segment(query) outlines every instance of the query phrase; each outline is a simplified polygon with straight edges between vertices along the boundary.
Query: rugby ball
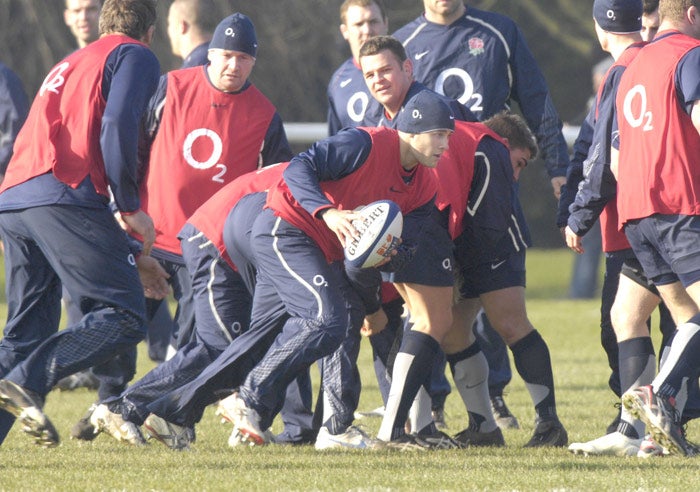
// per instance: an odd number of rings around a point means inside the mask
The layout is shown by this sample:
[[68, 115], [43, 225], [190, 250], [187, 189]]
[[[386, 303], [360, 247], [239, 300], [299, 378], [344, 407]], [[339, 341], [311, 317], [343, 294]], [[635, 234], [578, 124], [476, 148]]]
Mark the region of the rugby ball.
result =
[[402, 232], [403, 218], [399, 206], [394, 202], [387, 200], [382, 200], [371, 203], [357, 210], [363, 218], [353, 221], [353, 224], [360, 234], [359, 238], [346, 243], [344, 250], [345, 257], [348, 263], [357, 268], [367, 268], [374, 267], [387, 257], [391, 256], [392, 251], [398, 246]]

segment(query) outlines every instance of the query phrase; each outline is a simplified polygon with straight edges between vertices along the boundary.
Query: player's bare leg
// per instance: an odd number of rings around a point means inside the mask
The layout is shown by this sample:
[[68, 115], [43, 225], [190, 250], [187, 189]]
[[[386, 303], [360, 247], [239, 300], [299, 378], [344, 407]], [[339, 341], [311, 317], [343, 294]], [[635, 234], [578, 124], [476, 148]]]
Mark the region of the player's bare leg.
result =
[[423, 369], [430, 366], [443, 338], [452, 325], [452, 287], [436, 287], [406, 283], [396, 284], [397, 289], [402, 296], [410, 313], [413, 329], [405, 333], [400, 350], [397, 355], [392, 376], [392, 383], [384, 417], [378, 435], [379, 440], [388, 442], [402, 438], [405, 434], [404, 426], [412, 403], [421, 385], [425, 384], [428, 373]]

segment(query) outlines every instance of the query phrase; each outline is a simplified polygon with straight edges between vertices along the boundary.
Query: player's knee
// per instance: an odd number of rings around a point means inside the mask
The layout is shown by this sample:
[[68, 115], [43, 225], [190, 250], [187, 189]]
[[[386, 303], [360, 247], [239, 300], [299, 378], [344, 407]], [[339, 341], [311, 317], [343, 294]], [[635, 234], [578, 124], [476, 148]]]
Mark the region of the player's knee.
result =
[[613, 327], [617, 340], [623, 340], [648, 333], [648, 329], [646, 325], [646, 319], [640, 319], [637, 312], [631, 310], [617, 302], [612, 305], [610, 316]]
[[323, 317], [320, 321], [312, 323], [313, 327], [321, 332], [324, 342], [324, 346], [331, 348], [334, 350], [339, 347], [348, 334], [351, 324], [351, 320], [348, 311], [339, 311]]
[[420, 315], [411, 315], [412, 329], [429, 335], [439, 341], [441, 341], [450, 330], [453, 318], [452, 315], [451, 310], [437, 310], [433, 312]]
[[515, 317], [503, 317], [497, 322], [492, 323], [495, 330], [501, 337], [506, 345], [511, 346], [525, 337], [534, 330], [534, 328], [527, 318]]
[[144, 315], [143, 317], [131, 311], [117, 308], [115, 310], [120, 319], [119, 324], [122, 329], [123, 336], [133, 338], [136, 344], [137, 343], [146, 338], [147, 330], [147, 324]]

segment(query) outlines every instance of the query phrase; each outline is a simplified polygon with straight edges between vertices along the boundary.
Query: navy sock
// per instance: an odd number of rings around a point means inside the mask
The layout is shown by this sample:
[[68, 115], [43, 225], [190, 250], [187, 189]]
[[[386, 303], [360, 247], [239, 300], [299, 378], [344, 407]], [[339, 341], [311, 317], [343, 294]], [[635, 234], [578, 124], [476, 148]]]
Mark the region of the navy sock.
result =
[[538, 332], [534, 330], [511, 346], [515, 365], [518, 372], [524, 381], [534, 403], [537, 420], [552, 420], [557, 418], [551, 361], [548, 347]]
[[439, 348], [438, 342], [427, 334], [415, 331], [409, 331], [404, 334], [401, 346], [394, 363], [392, 378], [392, 383], [383, 421], [378, 435], [379, 439], [386, 441], [396, 439], [405, 433], [404, 427], [412, 403], [421, 385], [425, 384], [430, 376], [432, 365]]
[[[632, 388], [649, 384], [653, 379], [655, 371], [655, 354], [652, 342], [650, 337], [638, 337], [618, 343], [620, 386], [623, 393]], [[640, 439], [645, 426], [623, 410], [622, 415], [617, 431], [633, 439]]]

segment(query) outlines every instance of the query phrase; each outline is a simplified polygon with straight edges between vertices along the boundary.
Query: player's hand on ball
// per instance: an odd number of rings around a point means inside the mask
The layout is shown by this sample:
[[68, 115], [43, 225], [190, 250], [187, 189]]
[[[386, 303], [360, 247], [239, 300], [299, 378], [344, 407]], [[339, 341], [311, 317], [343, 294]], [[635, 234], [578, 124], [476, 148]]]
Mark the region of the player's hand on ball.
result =
[[359, 233], [353, 225], [353, 221], [361, 219], [361, 215], [357, 212], [349, 210], [340, 210], [333, 208], [323, 211], [322, 219], [326, 224], [330, 230], [334, 232], [339, 239], [344, 248], [346, 245], [347, 241], [351, 241], [354, 239], [359, 239]]
[[146, 213], [141, 210], [133, 214], [122, 215], [122, 219], [130, 229], [132, 231], [142, 237], [143, 243], [143, 247], [142, 254], [148, 256], [150, 253], [156, 237], [153, 220]]
[[161, 300], [169, 294], [169, 286], [167, 279], [170, 277], [157, 260], [150, 256], [141, 254], [136, 261], [140, 278], [144, 288], [145, 297]]
[[370, 337], [384, 330], [388, 322], [388, 318], [384, 310], [381, 308], [376, 312], [365, 316], [360, 332], [362, 336]]

